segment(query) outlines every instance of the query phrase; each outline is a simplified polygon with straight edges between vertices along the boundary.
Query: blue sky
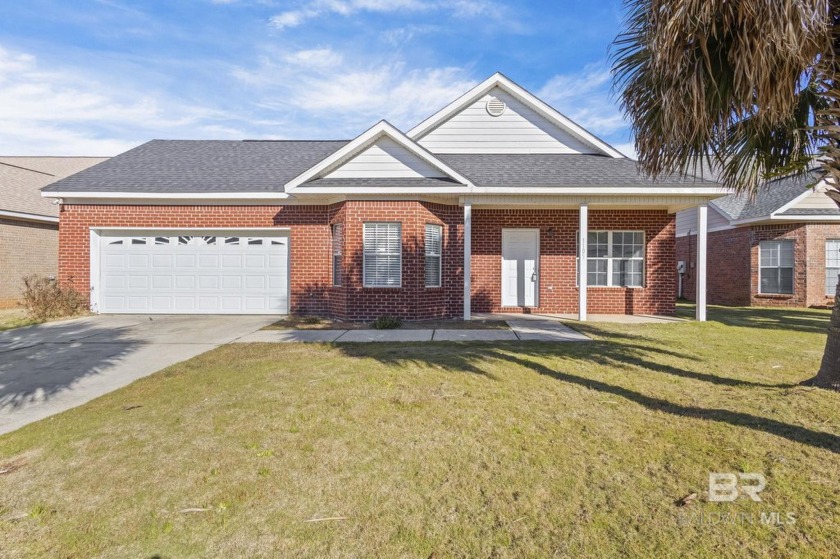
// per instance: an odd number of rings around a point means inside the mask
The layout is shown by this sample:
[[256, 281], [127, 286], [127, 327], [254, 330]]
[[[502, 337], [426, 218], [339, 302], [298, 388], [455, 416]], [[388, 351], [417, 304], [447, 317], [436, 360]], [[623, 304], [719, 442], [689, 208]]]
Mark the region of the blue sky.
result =
[[501, 71], [625, 153], [632, 154], [631, 136], [611, 93], [606, 51], [621, 27], [621, 1], [385, 0], [179, 0], [147, 2], [124, 0], [31, 0], [6, 3], [0, 27], [0, 155], [113, 155], [153, 138], [208, 139], [350, 139], [384, 117], [405, 131], [494, 72]]

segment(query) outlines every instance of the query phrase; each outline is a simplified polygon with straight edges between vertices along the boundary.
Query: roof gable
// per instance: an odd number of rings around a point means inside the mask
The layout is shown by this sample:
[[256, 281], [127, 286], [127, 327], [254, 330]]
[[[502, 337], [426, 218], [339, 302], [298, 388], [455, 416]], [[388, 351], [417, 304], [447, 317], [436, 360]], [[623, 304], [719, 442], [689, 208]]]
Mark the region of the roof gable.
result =
[[[605, 155], [617, 158], [624, 158], [622, 154], [498, 72], [408, 132], [407, 136], [435, 153], [581, 153]], [[492, 98], [504, 102], [505, 108], [501, 115], [493, 116], [487, 102]]]
[[340, 166], [325, 175], [324, 179], [341, 178], [346, 179], [351, 178], [441, 178], [447, 176], [442, 171], [415, 153], [410, 151], [385, 134], [371, 145]]
[[446, 179], [464, 186], [472, 186], [471, 182], [444, 162], [411, 140], [385, 120], [380, 122], [341, 148], [292, 180], [285, 185], [285, 191], [290, 192], [297, 188], [305, 187], [312, 181], [318, 181], [319, 185], [338, 185], [343, 183], [324, 183], [319, 180], [340, 179], [415, 179], [419, 178]]

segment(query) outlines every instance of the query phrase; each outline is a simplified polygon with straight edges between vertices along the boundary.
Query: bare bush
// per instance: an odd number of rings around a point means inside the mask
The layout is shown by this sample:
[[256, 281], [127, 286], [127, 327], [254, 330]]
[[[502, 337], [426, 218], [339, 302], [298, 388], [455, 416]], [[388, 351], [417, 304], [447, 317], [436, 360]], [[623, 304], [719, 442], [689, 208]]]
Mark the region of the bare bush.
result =
[[24, 287], [22, 292], [23, 298], [22, 305], [30, 317], [39, 320], [44, 320], [78, 315], [87, 312], [87, 301], [73, 286], [71, 281], [64, 285], [60, 284], [54, 279], [36, 275], [32, 275], [23, 278]]

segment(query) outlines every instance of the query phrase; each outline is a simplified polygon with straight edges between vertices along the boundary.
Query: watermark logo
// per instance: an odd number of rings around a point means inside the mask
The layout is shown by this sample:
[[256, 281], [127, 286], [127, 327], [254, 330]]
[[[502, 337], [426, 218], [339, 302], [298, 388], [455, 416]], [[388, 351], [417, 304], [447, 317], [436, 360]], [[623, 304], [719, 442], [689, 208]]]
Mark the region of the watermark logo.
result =
[[765, 476], [760, 473], [730, 473], [710, 472], [708, 480], [708, 489], [709, 501], [716, 502], [731, 502], [736, 500], [740, 496], [745, 496], [756, 502], [761, 502], [761, 498], [759, 495], [765, 488], [767, 484]]

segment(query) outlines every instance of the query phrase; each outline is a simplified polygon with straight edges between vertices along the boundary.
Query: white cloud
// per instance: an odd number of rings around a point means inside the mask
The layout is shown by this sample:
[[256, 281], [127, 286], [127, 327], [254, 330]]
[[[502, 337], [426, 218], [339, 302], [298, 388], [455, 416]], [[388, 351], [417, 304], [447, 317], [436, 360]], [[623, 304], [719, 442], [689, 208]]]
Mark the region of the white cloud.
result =
[[454, 67], [409, 69], [404, 62], [378, 63], [373, 61], [368, 65], [341, 64], [331, 68], [289, 67], [270, 58], [264, 58], [256, 69], [237, 69], [235, 76], [259, 92], [258, 105], [276, 121], [292, 123], [279, 129], [292, 134], [315, 135], [320, 138], [326, 133], [333, 137], [354, 137], [367, 127], [384, 118], [403, 130], [412, 127], [472, 87], [476, 82], [465, 69]]
[[343, 60], [343, 55], [329, 48], [319, 48], [317, 49], [309, 49], [297, 51], [284, 56], [284, 60], [290, 64], [299, 65], [311, 68], [328, 68], [340, 65]]
[[411, 11], [415, 12], [446, 11], [457, 17], [466, 18], [472, 18], [480, 16], [487, 16], [496, 19], [502, 18], [505, 11], [502, 5], [490, 0], [451, 0], [447, 1], [411, 0], [317, 0], [298, 4], [298, 7], [280, 13], [270, 18], [271, 25], [281, 30], [299, 26], [309, 20], [333, 14], [344, 16], [350, 16], [359, 12], [375, 12], [382, 13]]
[[617, 104], [610, 96], [611, 78], [610, 71], [601, 64], [588, 64], [580, 72], [553, 76], [537, 93], [538, 96], [585, 128], [599, 135], [610, 135], [627, 127]]
[[0, 143], [4, 155], [18, 154], [57, 155], [113, 155], [154, 137], [201, 137], [212, 126], [230, 122], [231, 116], [217, 109], [188, 104], [163, 95], [128, 87], [120, 89], [112, 85], [114, 81], [77, 70], [41, 68], [36, 58], [29, 54], [9, 51], [0, 47]]

